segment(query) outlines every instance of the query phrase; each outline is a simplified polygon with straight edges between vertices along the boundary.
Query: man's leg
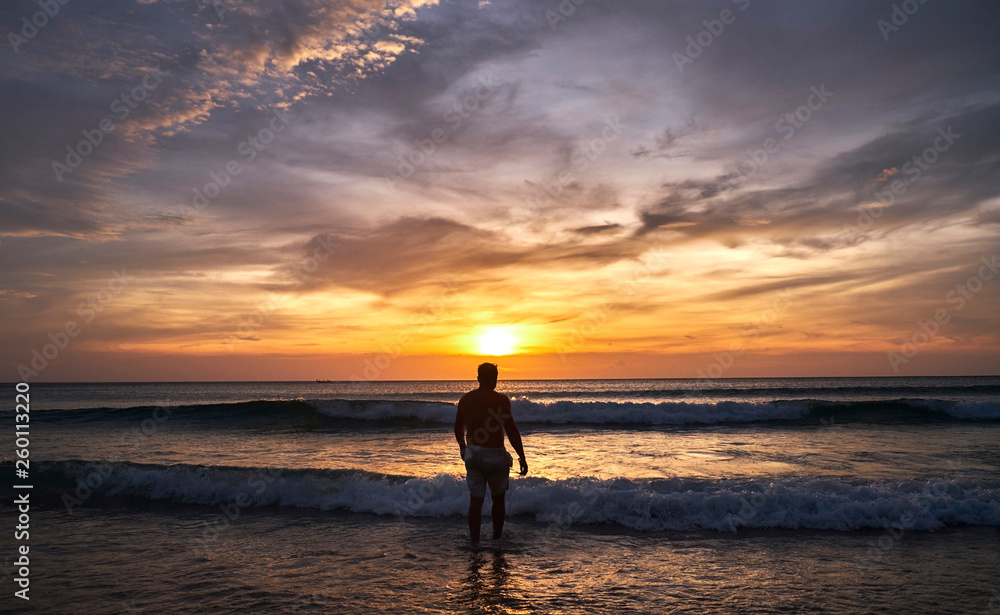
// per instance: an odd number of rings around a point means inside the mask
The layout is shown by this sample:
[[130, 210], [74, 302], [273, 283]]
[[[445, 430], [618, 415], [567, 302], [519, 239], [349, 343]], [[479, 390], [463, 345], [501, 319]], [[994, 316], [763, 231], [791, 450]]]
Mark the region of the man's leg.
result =
[[502, 534], [505, 517], [505, 493], [491, 494], [492, 500], [493, 539], [500, 539]]
[[470, 504], [468, 512], [468, 523], [472, 542], [477, 544], [480, 540], [482, 508], [485, 497], [470, 496]]

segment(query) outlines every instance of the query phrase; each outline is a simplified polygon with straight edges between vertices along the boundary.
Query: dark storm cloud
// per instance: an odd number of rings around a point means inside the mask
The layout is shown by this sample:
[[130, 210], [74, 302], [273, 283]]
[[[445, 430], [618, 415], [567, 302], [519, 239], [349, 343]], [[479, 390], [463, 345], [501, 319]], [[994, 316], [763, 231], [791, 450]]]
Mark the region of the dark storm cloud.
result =
[[[126, 1], [67, 6], [31, 39], [0, 60], [0, 88], [14, 95], [4, 96], [0, 116], [4, 125], [0, 203], [9, 213], [0, 223], [1, 232], [20, 234], [51, 234], [98, 238], [116, 235], [133, 222], [133, 213], [120, 197], [121, 190], [155, 188], [156, 181], [133, 183], [143, 170], [157, 167], [176, 184], [197, 186], [198, 175], [172, 168], [171, 163], [190, 154], [191, 140], [215, 143], [235, 112], [238, 123], [241, 109], [268, 109], [291, 104], [296, 96], [318, 95], [355, 77], [360, 55], [365, 67], [384, 68], [405, 46], [389, 28], [399, 17], [385, 14], [387, 3], [358, 1], [340, 3], [300, 2], [216, 4], [226, 9], [221, 16], [212, 3], [194, 2], [137, 3]], [[34, 14], [39, 6], [30, 2], [4, 3], [0, 20], [16, 33], [21, 16]], [[310, 81], [304, 62], [325, 68], [325, 82]], [[366, 24], [383, 23], [382, 36], [359, 40]], [[100, 131], [100, 121], [106, 118], [111, 129]], [[147, 78], [155, 70], [156, 80]]]
[[697, 57], [678, 72], [673, 59], [664, 68], [677, 74], [685, 94], [698, 102], [693, 122], [710, 130], [717, 120], [754, 125], [788, 110], [785, 106], [808, 95], [810, 85], [826, 84], [838, 97], [851, 99], [840, 105], [861, 116], [863, 106], [871, 116], [912, 113], [915, 107], [995, 89], [1000, 52], [994, 43], [994, 25], [1000, 15], [1000, 6], [986, 2], [927, 3], [887, 42], [879, 32], [876, 21], [889, 18], [893, 3], [826, 3], [821, 6], [792, 2], [752, 2], [740, 11], [743, 2], [712, 2], [692, 3], [627, 2], [595, 5], [594, 10], [603, 10], [606, 18], [634, 15], [633, 27], [645, 33], [646, 53], [671, 59], [674, 52], [685, 54], [689, 43], [685, 38], [706, 30], [703, 20], [718, 20], [721, 10], [732, 10], [736, 19]]
[[[649, 248], [635, 241], [611, 241], [597, 244], [571, 240], [540, 246], [518, 245], [502, 233], [482, 230], [444, 218], [417, 218], [405, 217], [370, 230], [358, 236], [341, 238], [332, 258], [319, 263], [319, 269], [305, 280], [308, 286], [316, 288], [343, 286], [383, 294], [395, 293], [449, 280], [505, 277], [503, 270], [517, 266], [547, 266], [557, 262], [561, 269], [583, 271], [625, 259], [635, 258]], [[313, 253], [315, 241], [324, 241], [325, 236], [317, 236], [299, 256], [307, 257]], [[289, 274], [287, 280], [295, 279]]]
[[[926, 5], [887, 43], [875, 23], [887, 17], [890, 7], [861, 3], [805, 8], [795, 3], [717, 2], [693, 4], [629, 2], [583, 6], [572, 17], [550, 29], [541, 4], [495, 3], [483, 11], [473, 2], [443, 4], [423, 19], [399, 22], [365, 42], [417, 41], [377, 78], [349, 88], [333, 88], [333, 96], [315, 110], [310, 123], [328, 117], [350, 121], [362, 109], [372, 114], [379, 125], [364, 141], [304, 139], [274, 148], [297, 165], [370, 177], [382, 177], [416, 139], [426, 139], [451, 102], [444, 94], [474, 88], [474, 72], [484, 64], [526, 57], [559, 36], [568, 36], [603, 20], [625, 23], [643, 43], [641, 54], [659, 56], [659, 71], [674, 72], [673, 52], [684, 52], [687, 35], [695, 35], [723, 9], [733, 10], [737, 19], [677, 77], [684, 96], [696, 103], [697, 113], [650, 135], [649, 145], [635, 144], [637, 155], [666, 155], [679, 146], [696, 158], [739, 158], [745, 145], [755, 145], [777, 117], [809, 94], [809, 86], [825, 82], [837, 93], [817, 131], [857, 119], [860, 94], [873, 122], [919, 103], [922, 111], [995, 86], [998, 52], [988, 31], [998, 9], [986, 3], [963, 2], [946, 6]], [[25, 94], [11, 99], [3, 117], [18, 118], [23, 134], [7, 130], [4, 150], [6, 178], [19, 189], [2, 200], [12, 211], [3, 230], [10, 233], [49, 232], [82, 236], [115, 233], [130, 217], [111, 196], [115, 181], [155, 164], [150, 136], [165, 146], [158, 159], [165, 163], [173, 152], [224, 157], [253, 125], [252, 113], [235, 114], [229, 109], [240, 96], [255, 95], [255, 107], [265, 108], [293, 91], [316, 94], [344, 81], [351, 54], [342, 57], [323, 47], [323, 27], [347, 28], [374, 3], [283, 3], [226, 5], [223, 16], [208, 3], [111, 3], [62, 15], [4, 65], [5, 85]], [[51, 162], [84, 130], [105, 114], [108, 101], [132, 87], [128, 78], [155, 64], [171, 72], [171, 81], [135, 114], [137, 138], [129, 142], [114, 135], [63, 182], [50, 182]], [[570, 154], [573, 137], [521, 112], [514, 123], [497, 122], [480, 132], [465, 151], [494, 160], [548, 144]], [[720, 123], [744, 126], [717, 144], [693, 148], [685, 137], [719, 129]], [[175, 185], [198, 186], [204, 178], [166, 165], [159, 173]], [[501, 94], [485, 103], [501, 109], [517, 104], [520, 82], [510, 80]], [[15, 23], [36, 5], [24, 2], [6, 5], [4, 23]], [[634, 50], [621, 46], [622, 69], [642, 79], [628, 61]], [[214, 206], [240, 201], [251, 208], [258, 203], [226, 194]], [[29, 83], [16, 81], [23, 66], [37, 67]], [[441, 157], [425, 170], [447, 171], [450, 161]], [[363, 28], [340, 39], [365, 41]], [[49, 139], [38, 139], [39, 126], [48, 125]], [[83, 54], [84, 62], [72, 62], [68, 50]], [[427, 184], [429, 173], [418, 173], [412, 181]], [[461, 134], [451, 134], [451, 147], [460, 142]]]
[[[714, 238], [760, 235], [781, 241], [793, 236], [800, 242], [809, 242], [808, 234], [831, 234], [851, 225], [859, 226], [857, 206], [874, 203], [880, 226], [897, 226], [937, 219], [946, 219], [971, 211], [1000, 194], [1000, 186], [995, 179], [1000, 173], [1000, 106], [994, 105], [954, 115], [938, 115], [922, 118], [922, 123], [909, 122], [863, 145], [819, 163], [811, 175], [797, 186], [767, 190], [752, 190], [734, 196], [725, 192], [733, 188], [733, 176], [723, 176], [714, 181], [665, 185], [666, 194], [658, 204], [641, 212], [642, 233], [665, 227], [693, 236]], [[813, 238], [811, 246], [817, 249], [831, 249], [853, 245], [849, 232], [839, 242]]]
[[573, 229], [573, 232], [584, 235], [594, 235], [620, 232], [623, 228], [620, 224], [614, 223], [612, 224], [594, 225]]

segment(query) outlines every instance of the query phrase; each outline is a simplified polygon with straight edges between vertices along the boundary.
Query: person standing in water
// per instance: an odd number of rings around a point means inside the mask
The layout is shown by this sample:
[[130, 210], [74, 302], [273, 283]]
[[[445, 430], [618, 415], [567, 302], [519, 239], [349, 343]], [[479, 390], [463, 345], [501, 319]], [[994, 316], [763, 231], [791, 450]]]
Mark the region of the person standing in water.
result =
[[504, 431], [518, 455], [521, 477], [528, 472], [521, 436], [511, 413], [511, 403], [507, 396], [495, 391], [499, 371], [495, 364], [483, 363], [478, 368], [479, 388], [465, 394], [458, 403], [454, 430], [466, 468], [470, 499], [468, 522], [472, 542], [478, 544], [480, 539], [482, 509], [488, 484], [492, 499], [493, 540], [501, 539], [505, 516], [505, 493], [509, 486], [509, 471], [513, 463], [513, 458], [504, 447]]

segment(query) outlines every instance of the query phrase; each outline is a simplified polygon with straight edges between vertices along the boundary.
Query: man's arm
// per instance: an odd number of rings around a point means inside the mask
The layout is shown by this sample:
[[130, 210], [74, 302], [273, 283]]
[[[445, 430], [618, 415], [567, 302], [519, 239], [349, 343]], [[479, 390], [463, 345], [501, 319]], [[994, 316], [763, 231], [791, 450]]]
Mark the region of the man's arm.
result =
[[527, 474], [528, 468], [523, 447], [522, 438], [514, 420], [511, 411], [509, 399], [505, 402], [506, 418], [504, 424], [504, 428], [508, 438], [512, 446], [518, 454], [520, 469], [519, 474], [523, 476]]
[[461, 410], [460, 403], [457, 411], [454, 428], [455, 436], [460, 448], [460, 455], [463, 461], [466, 448], [465, 429], [465, 425]]

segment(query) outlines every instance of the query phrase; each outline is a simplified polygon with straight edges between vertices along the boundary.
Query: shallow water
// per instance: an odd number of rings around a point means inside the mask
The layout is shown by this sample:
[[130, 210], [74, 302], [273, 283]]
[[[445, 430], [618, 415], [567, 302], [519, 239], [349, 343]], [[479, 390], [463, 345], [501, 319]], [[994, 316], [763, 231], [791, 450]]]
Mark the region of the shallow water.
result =
[[498, 613], [997, 613], [1000, 609], [1000, 531], [996, 528], [953, 528], [937, 532], [905, 532], [894, 539], [884, 532], [744, 531], [733, 534], [697, 532], [638, 533], [604, 526], [558, 528], [521, 517], [511, 518], [502, 547], [471, 552], [461, 523], [445, 519], [402, 519], [345, 513], [267, 509], [246, 510], [210, 539], [191, 547], [211, 513], [201, 507], [150, 503], [144, 506], [113, 504], [78, 509], [72, 517], [54, 510], [36, 515], [44, 534], [33, 560], [32, 599], [30, 609], [13, 611], [7, 599], [2, 612], [159, 613]]

